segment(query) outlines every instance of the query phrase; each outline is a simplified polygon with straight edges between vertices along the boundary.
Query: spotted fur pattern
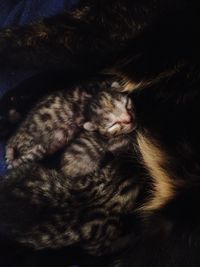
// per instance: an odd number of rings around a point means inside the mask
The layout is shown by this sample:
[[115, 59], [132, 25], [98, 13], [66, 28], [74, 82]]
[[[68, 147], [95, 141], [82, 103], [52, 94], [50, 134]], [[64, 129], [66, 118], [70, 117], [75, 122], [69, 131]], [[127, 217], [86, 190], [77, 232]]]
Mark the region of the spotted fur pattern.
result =
[[81, 91], [78, 87], [74, 90], [69, 92], [61, 91], [51, 94], [41, 100], [33, 109], [29, 114], [16, 133], [8, 142], [6, 153], [7, 161], [10, 167], [15, 167], [21, 163], [26, 161], [30, 161], [42, 159], [46, 155], [54, 153], [66, 144], [74, 137], [78, 130], [78, 127], [82, 124], [85, 104], [91, 96], [84, 91]]
[[[6, 154], [7, 161], [9, 168], [16, 167], [20, 164], [27, 161], [33, 161], [43, 159], [45, 155], [51, 155], [68, 144], [72, 140], [82, 127], [89, 131], [94, 131], [109, 137], [131, 132], [135, 127], [132, 102], [127, 96], [120, 93], [106, 91], [102, 90], [95, 97], [94, 92], [86, 90], [82, 87], [76, 87], [75, 89], [67, 91], [59, 91], [48, 95], [40, 101], [37, 104], [29, 114], [18, 130], [15, 135], [10, 138], [7, 145]], [[102, 89], [106, 89], [113, 86], [109, 83], [103, 82], [95, 85]], [[89, 84], [90, 88], [96, 86]], [[91, 120], [86, 122], [86, 117]], [[91, 101], [92, 96], [95, 100]], [[85, 111], [89, 108], [89, 112]]]
[[[102, 169], [88, 176], [82, 176], [75, 179], [62, 174], [58, 171], [47, 169], [38, 164], [26, 165], [22, 165], [17, 168], [12, 170], [7, 174], [5, 182], [2, 182], [0, 189], [0, 210], [3, 211], [6, 207], [10, 206], [9, 212], [10, 216], [6, 215], [5, 224], [1, 224], [0, 232], [3, 228], [4, 233], [14, 240], [37, 249], [52, 248], [57, 248], [74, 244], [78, 245], [91, 254], [97, 255], [106, 254], [115, 251], [119, 246], [120, 242], [118, 242], [125, 234], [126, 230], [123, 226], [121, 215], [129, 214], [136, 205], [136, 200], [140, 189], [137, 174], [134, 181], [129, 171], [125, 173], [118, 160], [114, 160]], [[12, 209], [22, 204], [23, 206], [20, 216], [12, 217]], [[7, 202], [3, 201], [5, 197], [9, 199]], [[113, 178], [115, 182], [113, 186]]]

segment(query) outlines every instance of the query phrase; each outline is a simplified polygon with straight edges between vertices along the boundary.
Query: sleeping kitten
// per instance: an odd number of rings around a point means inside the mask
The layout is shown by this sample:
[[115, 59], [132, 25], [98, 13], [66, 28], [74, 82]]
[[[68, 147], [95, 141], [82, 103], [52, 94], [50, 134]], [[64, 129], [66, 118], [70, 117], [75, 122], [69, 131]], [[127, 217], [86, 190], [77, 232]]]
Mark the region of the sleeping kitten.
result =
[[[31, 111], [14, 136], [11, 137], [6, 148], [6, 156], [9, 169], [10, 168], [15, 167], [23, 162], [43, 159], [45, 155], [51, 155], [69, 143], [82, 128], [86, 129], [88, 131], [95, 131], [106, 137], [110, 137], [131, 132], [135, 128], [134, 117], [131, 99], [126, 95], [111, 91], [101, 91], [95, 95], [92, 91], [81, 87], [77, 87], [73, 90], [67, 91], [59, 91], [51, 94], [39, 101]], [[108, 83], [104, 82], [97, 85], [102, 89], [107, 89]], [[89, 105], [92, 98], [94, 99], [90, 106]], [[90, 85], [89, 88], [94, 87], [94, 85]], [[112, 87], [110, 83], [108, 87]], [[115, 82], [113, 86], [116, 86]]]
[[92, 173], [98, 170], [101, 165], [105, 159], [106, 154], [110, 152], [115, 156], [123, 152], [128, 151], [132, 148], [131, 136], [127, 134], [121, 135], [114, 137], [108, 139], [102, 136], [95, 132], [87, 132], [84, 131], [79, 134], [79, 136], [69, 144], [61, 155], [60, 168], [62, 172], [66, 177], [68, 176], [73, 177], [84, 176]]
[[97, 255], [102, 255], [119, 250], [125, 245], [121, 241], [126, 235], [127, 228], [124, 224], [125, 216], [129, 216], [137, 204], [137, 200], [142, 184], [142, 180], [138, 175], [137, 165], [135, 166], [133, 161], [128, 165], [124, 157], [116, 158], [108, 163], [100, 170], [90, 175], [84, 176], [80, 176], [75, 179], [72, 177], [63, 175], [59, 170], [45, 168], [42, 164], [36, 163], [24, 164], [8, 172], [0, 186], [0, 210], [2, 217], [0, 221], [0, 233], [4, 236], [30, 247], [37, 249], [58, 248], [71, 245], [77, 245], [90, 254]]
[[78, 87], [75, 90], [66, 92], [62, 91], [50, 94], [37, 103], [35, 107], [30, 112], [25, 120], [21, 125], [14, 136], [11, 137], [6, 148], [6, 156], [9, 167], [17, 167], [21, 162], [29, 160], [37, 160], [42, 158], [46, 154], [52, 154], [62, 147], [73, 138], [82, 122], [83, 118], [85, 103], [88, 102], [91, 95], [86, 93], [86, 91], [81, 91]]

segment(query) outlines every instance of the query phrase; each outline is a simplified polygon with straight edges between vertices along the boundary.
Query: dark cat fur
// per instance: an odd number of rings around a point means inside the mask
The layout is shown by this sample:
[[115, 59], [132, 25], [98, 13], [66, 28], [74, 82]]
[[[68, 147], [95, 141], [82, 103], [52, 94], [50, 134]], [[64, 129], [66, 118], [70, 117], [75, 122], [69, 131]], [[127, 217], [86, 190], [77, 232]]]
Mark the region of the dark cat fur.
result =
[[[137, 243], [133, 240], [133, 245], [123, 254], [118, 254], [118, 260], [114, 266], [152, 266], [161, 267], [170, 266], [187, 267], [200, 265], [199, 252], [199, 223], [198, 208], [194, 211], [192, 207], [198, 206], [199, 182], [199, 135], [198, 122], [200, 113], [199, 106], [200, 62], [199, 43], [199, 2], [195, 0], [156, 0], [142, 1], [120, 0], [102, 1], [82, 1], [82, 7], [70, 14], [48, 19], [37, 26], [33, 25], [23, 29], [3, 30], [0, 35], [0, 61], [3, 66], [20, 65], [50, 69], [63, 66], [68, 71], [72, 65], [73, 71], [84, 69], [86, 73], [95, 72], [106, 68], [106, 72], [113, 72], [121, 75], [124, 79], [127, 90], [132, 91], [135, 104], [138, 123], [137, 138], [139, 156], [150, 177], [144, 188], [148, 197], [139, 199], [141, 208], [138, 213], [145, 215], [146, 226]], [[14, 203], [14, 213], [18, 217], [16, 205], [20, 207], [27, 203]], [[9, 199], [8, 195], [2, 194], [4, 206]], [[2, 205], [1, 213], [7, 209]], [[7, 220], [5, 215], [0, 224]], [[11, 184], [9, 191], [14, 189]], [[184, 216], [181, 214], [177, 211], [183, 211]], [[18, 221], [13, 220], [17, 227]], [[7, 191], [2, 187], [1, 191]], [[134, 232], [134, 223], [132, 227]]]
[[[198, 46], [198, 38], [194, 39], [198, 30], [194, 21], [198, 19], [195, 14], [189, 15], [193, 12], [192, 5], [198, 5], [197, 1], [178, 0], [174, 1], [163, 0], [149, 1], [113, 0], [108, 2], [100, 0], [96, 1], [91, 0], [89, 1], [81, 1], [81, 6], [72, 13], [65, 13], [56, 17], [47, 19], [44, 22], [23, 28], [19, 28], [2, 30], [0, 38], [1, 40], [0, 52], [1, 64], [5, 66], [17, 65], [29, 67], [36, 65], [37, 69], [40, 66], [42, 70], [47, 69], [53, 70], [57, 69], [57, 77], [60, 70], [62, 74], [57, 80], [65, 76], [65, 81], [69, 81], [72, 74], [76, 73], [75, 80], [80, 74], [82, 78], [105, 68], [110, 72], [124, 75], [129, 80], [135, 83], [156, 80], [155, 78], [161, 79], [174, 73], [182, 64], [177, 64], [178, 62], [182, 63], [196, 53], [186, 50], [191, 36], [196, 44], [194, 48]], [[35, 86], [34, 91], [44, 91], [48, 90], [48, 86]], [[178, 27], [170, 28], [174, 21]], [[191, 20], [184, 20], [187, 13]], [[45, 75], [52, 81], [53, 77]], [[187, 40], [185, 40], [186, 34], [189, 34]], [[177, 50], [180, 44], [181, 49]], [[194, 29], [191, 33], [190, 28]], [[174, 59], [174, 53], [177, 55]], [[59, 35], [57, 39], [55, 35]]]

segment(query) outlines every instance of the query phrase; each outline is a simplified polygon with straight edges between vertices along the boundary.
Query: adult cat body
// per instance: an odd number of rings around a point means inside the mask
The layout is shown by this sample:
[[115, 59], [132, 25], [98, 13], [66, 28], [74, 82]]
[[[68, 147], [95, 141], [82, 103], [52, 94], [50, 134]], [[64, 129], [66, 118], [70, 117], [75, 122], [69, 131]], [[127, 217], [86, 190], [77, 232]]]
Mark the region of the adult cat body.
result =
[[[34, 66], [43, 69], [64, 67], [67, 71], [72, 64], [74, 71], [83, 69], [87, 72], [96, 72], [102, 70], [122, 75], [124, 82], [124, 89], [132, 92], [135, 105], [138, 124], [137, 136], [138, 154], [144, 167], [151, 178], [145, 186], [146, 198], [141, 197], [139, 213], [146, 219], [152, 238], [142, 239], [144, 246], [133, 246], [132, 251], [128, 250], [124, 257], [120, 254], [117, 266], [134, 266], [134, 257], [129, 260], [129, 255], [139, 255], [136, 262], [140, 266], [175, 266], [199, 266], [199, 235], [192, 234], [193, 224], [198, 230], [199, 220], [194, 212], [185, 211], [184, 207], [186, 203], [193, 205], [199, 202], [191, 201], [192, 194], [184, 194], [185, 202], [181, 197], [182, 193], [198, 187], [200, 174], [199, 145], [199, 135], [198, 122], [200, 113], [199, 106], [200, 67], [199, 38], [199, 2], [195, 0], [173, 1], [161, 0], [153, 1], [128, 1], [112, 0], [110, 1], [83, 1], [82, 6], [71, 15], [66, 13], [62, 16], [47, 20], [37, 25], [32, 25], [22, 29], [5, 30], [0, 33], [0, 64]], [[13, 192], [15, 186], [5, 180], [4, 186], [8, 186], [7, 190], [2, 186], [2, 213], [6, 214], [0, 222], [2, 226], [5, 221], [5, 231], [9, 231], [7, 221], [16, 222], [16, 227], [20, 227], [13, 218], [9, 217], [5, 203], [10, 199], [9, 194], [3, 194], [3, 192]], [[161, 212], [165, 227], [166, 239], [157, 238], [148, 215], [156, 214]], [[169, 211], [173, 209], [173, 205], [168, 211], [164, 209], [175, 200], [179, 202], [177, 210], [183, 210], [191, 220], [176, 220], [179, 214], [174, 213], [172, 217]], [[173, 257], [174, 262], [164, 255], [169, 248], [173, 256], [182, 243], [186, 245], [177, 257]], [[146, 247], [152, 248], [156, 241], [157, 247], [152, 252], [158, 251], [158, 257], [150, 255], [145, 258]], [[180, 229], [181, 235], [173, 243], [173, 229]], [[13, 202], [14, 208], [24, 206], [19, 197], [19, 202]], [[189, 246], [191, 258], [188, 262], [184, 259]], [[183, 236], [186, 232], [186, 227], [192, 239], [184, 240]], [[195, 259], [194, 264], [190, 265], [191, 259]], [[174, 220], [178, 228], [173, 228]], [[159, 251], [164, 243], [164, 251]], [[162, 226], [162, 221], [155, 220]], [[193, 249], [197, 246], [197, 252]], [[187, 246], [189, 240], [191, 245]]]
[[[41, 70], [51, 70], [50, 76], [52, 76], [52, 70], [61, 70], [63, 76], [70, 76], [66, 80], [70, 80], [71, 73], [77, 73], [79, 76], [84, 77], [100, 71], [122, 75], [127, 89], [131, 90], [173, 75], [180, 68], [189, 61], [194, 60], [197, 62], [198, 52], [198, 14], [193, 10], [198, 10], [198, 1], [179, 0], [173, 1], [164, 0], [134, 1], [127, 0], [109, 1], [97, 0], [99, 1], [81, 1], [81, 6], [76, 9], [71, 13], [65, 13], [56, 17], [47, 19], [40, 23], [20, 28], [2, 30], [0, 34], [0, 64], [4, 66], [20, 65], [20, 66], [41, 68]], [[2, 111], [0, 114], [2, 123], [5, 122], [5, 117], [10, 115]], [[48, 90], [48, 88], [43, 86], [34, 89], [42, 91]], [[190, 42], [195, 44], [192, 50], [187, 48]], [[8, 98], [12, 99], [11, 94]], [[187, 34], [188, 38], [184, 38]]]

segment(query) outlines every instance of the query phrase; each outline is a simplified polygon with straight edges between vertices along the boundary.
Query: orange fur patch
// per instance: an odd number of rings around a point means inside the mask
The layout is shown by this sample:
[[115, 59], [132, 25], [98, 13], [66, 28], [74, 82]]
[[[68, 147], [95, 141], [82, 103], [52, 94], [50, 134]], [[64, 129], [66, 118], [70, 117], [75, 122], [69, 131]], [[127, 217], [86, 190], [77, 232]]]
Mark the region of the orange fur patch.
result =
[[178, 185], [174, 178], [170, 176], [168, 172], [165, 168], [167, 162], [169, 162], [169, 158], [162, 149], [158, 145], [155, 141], [142, 134], [138, 134], [137, 140], [143, 163], [145, 167], [148, 171], [151, 176], [153, 183], [152, 194], [144, 205], [140, 209], [141, 211], [150, 212], [159, 209], [169, 202], [176, 194], [176, 189]]

